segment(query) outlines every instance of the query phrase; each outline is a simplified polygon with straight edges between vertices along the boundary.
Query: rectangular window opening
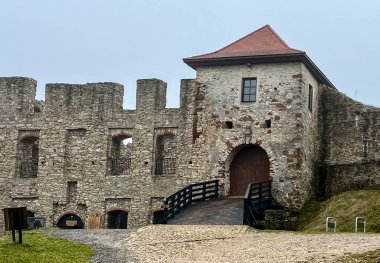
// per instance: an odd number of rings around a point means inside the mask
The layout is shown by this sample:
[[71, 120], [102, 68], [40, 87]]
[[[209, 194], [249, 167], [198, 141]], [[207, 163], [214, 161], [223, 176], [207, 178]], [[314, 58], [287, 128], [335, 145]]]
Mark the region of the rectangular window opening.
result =
[[225, 122], [226, 124], [226, 128], [228, 129], [232, 129], [233, 127], [233, 122], [231, 121], [227, 121]]
[[254, 102], [256, 101], [257, 85], [257, 79], [255, 78], [243, 78], [242, 85], [243, 83], [242, 92], [242, 99], [241, 97], [242, 102]]
[[265, 124], [266, 128], [271, 128], [271, 119], [267, 119], [269, 120], [265, 120]]
[[312, 112], [313, 104], [313, 88], [309, 83], [309, 88], [308, 103], [308, 108], [310, 112]]

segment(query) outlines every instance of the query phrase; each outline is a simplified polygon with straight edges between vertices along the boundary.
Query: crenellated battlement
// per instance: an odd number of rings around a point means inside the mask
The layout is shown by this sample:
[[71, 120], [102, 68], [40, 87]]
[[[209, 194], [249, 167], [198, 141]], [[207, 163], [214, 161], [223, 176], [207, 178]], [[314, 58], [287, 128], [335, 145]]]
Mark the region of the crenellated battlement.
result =
[[[77, 115], [86, 116], [94, 115], [109, 116], [121, 112], [123, 107], [124, 85], [113, 82], [106, 82], [79, 84], [57, 83], [52, 83], [46, 84], [45, 101], [43, 102], [35, 100], [37, 81], [33, 79], [25, 77], [2, 77], [0, 80], [0, 99], [2, 110], [10, 114], [29, 113], [38, 113], [43, 111], [49, 114]], [[141, 79], [137, 80], [136, 105], [136, 111], [157, 111], [164, 110], [166, 106], [167, 83], [161, 80], [153, 78], [154, 79]], [[181, 104], [181, 108], [186, 108], [191, 101], [191, 89], [194, 80], [181, 80], [180, 96]]]
[[0, 77], [0, 110], [3, 114], [8, 116], [23, 113], [21, 114], [33, 113], [36, 91], [37, 81], [31, 78], [23, 77], [15, 76], [17, 77]]
[[52, 113], [57, 112], [57, 113], [74, 114], [82, 113], [83, 114], [88, 113], [101, 114], [111, 114], [121, 110], [122, 108], [124, 88], [121, 84], [109, 82], [102, 83], [72, 84], [57, 83], [55, 84], [46, 84], [46, 112]]

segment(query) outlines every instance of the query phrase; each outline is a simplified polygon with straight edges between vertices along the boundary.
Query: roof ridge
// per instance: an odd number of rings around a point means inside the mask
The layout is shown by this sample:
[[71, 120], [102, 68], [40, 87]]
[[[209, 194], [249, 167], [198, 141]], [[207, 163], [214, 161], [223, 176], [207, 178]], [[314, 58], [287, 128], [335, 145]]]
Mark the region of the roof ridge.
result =
[[273, 34], [274, 32], [274, 34], [287, 48], [291, 48], [277, 33], [268, 23], [266, 26], [267, 28], [268, 26], [269, 31], [270, 29]]
[[205, 53], [199, 55], [188, 57], [188, 59], [196, 59], [216, 57], [220, 57], [225, 56], [230, 57], [234, 55], [236, 56], [251, 55], [258, 55], [273, 54], [276, 50], [278, 54], [291, 53], [305, 53], [305, 51], [292, 48], [285, 42], [269, 24], [267, 24], [248, 34], [217, 50], [213, 52]]
[[266, 25], [265, 25], [258, 29], [240, 38], [224, 47], [214, 52], [211, 53], [215, 53], [223, 50], [227, 48], [240, 41], [241, 41], [241, 40], [246, 38], [263, 29], [266, 27], [269, 27], [270, 29], [270, 25], [268, 24]]
[[266, 26], [270, 29], [281, 42], [289, 49], [305, 53], [305, 51], [297, 49], [290, 47], [272, 27], [268, 24]]
[[[263, 29], [266, 27], [269, 27], [271, 29], [270, 25], [268, 24], [266, 24], [258, 29], [236, 40], [226, 46], [223, 47], [213, 52], [204, 53], [199, 55], [196, 55], [195, 57], [207, 55], [214, 54], [219, 52], [233, 45], [241, 40], [246, 38]], [[272, 29], [271, 31], [273, 32], [278, 36]], [[282, 42], [284, 41], [280, 38], [280, 39]], [[288, 47], [287, 44], [286, 46]], [[192, 57], [194, 57], [193, 55]]]

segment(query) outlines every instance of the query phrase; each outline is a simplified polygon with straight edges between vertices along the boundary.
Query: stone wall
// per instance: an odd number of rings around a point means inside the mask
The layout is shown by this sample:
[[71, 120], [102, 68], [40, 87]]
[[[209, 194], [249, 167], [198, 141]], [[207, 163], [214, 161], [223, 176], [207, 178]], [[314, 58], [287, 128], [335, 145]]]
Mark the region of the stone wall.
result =
[[[103, 227], [108, 211], [119, 209], [129, 212], [128, 220], [130, 226], [145, 225], [151, 221], [152, 211], [157, 210], [157, 201], [152, 202], [152, 198], [159, 200], [194, 180], [188, 173], [188, 163], [191, 146], [191, 132], [186, 131], [192, 121], [187, 119], [192, 116], [187, 114], [189, 104], [182, 104], [183, 108], [173, 109], [165, 109], [166, 83], [156, 79], [139, 80], [137, 90], [137, 110], [122, 110], [123, 86], [116, 83], [93, 83], [81, 85], [73, 84], [48, 84], [46, 88], [46, 102], [38, 102], [34, 100], [36, 81], [28, 78], [12, 77], [0, 79], [1, 106], [0, 125], [0, 208], [16, 205], [25, 205], [37, 215], [46, 217], [48, 225], [56, 223], [63, 214], [75, 213], [85, 221], [89, 213], [100, 213]], [[167, 131], [172, 131], [175, 135], [175, 141], [168, 146], [176, 158], [175, 163], [176, 173], [167, 175], [155, 175], [155, 157], [156, 137]], [[128, 174], [112, 175], [111, 170], [113, 137], [124, 136], [133, 137], [133, 149], [130, 170]], [[23, 139], [38, 138], [38, 177], [20, 178], [20, 160], [25, 158], [21, 153]], [[181, 101], [192, 103], [186, 90], [191, 88], [193, 80], [183, 80], [181, 90]], [[0, 214], [0, 224], [4, 222]]]
[[322, 197], [330, 196], [343, 191], [366, 188], [380, 188], [380, 109], [375, 107], [369, 106], [356, 101], [335, 90], [323, 87], [320, 103], [321, 107], [320, 117], [321, 121], [321, 138], [322, 142], [320, 170], [318, 174], [318, 185], [319, 193]]
[[[260, 146], [267, 153], [270, 164], [270, 176], [273, 181], [273, 195], [292, 215], [296, 214], [313, 193], [314, 186], [319, 196], [327, 196], [346, 190], [380, 186], [380, 145], [379, 140], [380, 110], [354, 101], [333, 88], [321, 85], [301, 62], [200, 67], [195, 80], [181, 80], [180, 108], [166, 108], [166, 83], [157, 79], [137, 80], [137, 110], [124, 110], [122, 106], [124, 87], [118, 83], [62, 84], [47, 84], [45, 102], [35, 100], [36, 80], [19, 77], [0, 78], [0, 209], [10, 206], [26, 206], [38, 216], [46, 216], [48, 226], [55, 224], [63, 214], [75, 213], [85, 221], [90, 214], [101, 214], [101, 226], [106, 227], [107, 212], [117, 210], [127, 211], [129, 226], [145, 225], [151, 222], [153, 213], [161, 210], [164, 197], [189, 184], [214, 179], [220, 179], [221, 195], [229, 195], [230, 185], [230, 164], [241, 149], [253, 145]], [[257, 78], [257, 98], [255, 102], [241, 102], [242, 78]], [[27, 172], [35, 158], [38, 166], [37, 176], [20, 176], [22, 171]], [[129, 137], [133, 143], [127, 147], [121, 142]], [[166, 161], [171, 169], [162, 169]], [[308, 101], [312, 89], [312, 104]], [[0, 214], [0, 225], [4, 222]]]
[[[280, 64], [250, 65], [197, 68], [197, 85], [195, 95], [195, 123], [193, 131], [194, 145], [194, 159], [198, 155], [194, 171], [200, 178], [205, 179], [217, 178], [222, 180], [222, 188], [227, 196], [229, 192], [229, 182], [230, 164], [234, 157], [243, 147], [254, 144], [259, 145], [267, 152], [270, 160], [270, 173], [273, 180], [273, 192], [278, 201], [287, 207], [298, 210], [309, 197], [312, 188], [314, 153], [319, 148], [314, 143], [318, 128], [318, 104], [315, 98], [315, 107], [311, 113], [307, 109], [309, 82], [314, 86], [318, 94], [318, 83], [301, 63], [284, 63]], [[242, 78], [257, 78], [257, 102], [241, 102]], [[227, 128], [226, 121], [232, 122], [232, 128]], [[271, 128], [266, 127], [267, 120], [271, 120]]]

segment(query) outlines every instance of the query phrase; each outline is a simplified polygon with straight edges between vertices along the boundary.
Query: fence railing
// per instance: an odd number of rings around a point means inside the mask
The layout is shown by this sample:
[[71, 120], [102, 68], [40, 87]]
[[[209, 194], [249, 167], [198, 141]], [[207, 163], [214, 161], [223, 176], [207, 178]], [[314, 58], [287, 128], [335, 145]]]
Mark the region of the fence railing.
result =
[[38, 159], [30, 159], [28, 160], [22, 160], [20, 163], [20, 177], [25, 178], [32, 178], [37, 177], [38, 169]]
[[175, 214], [179, 213], [191, 205], [191, 204], [217, 198], [219, 194], [219, 180], [214, 180], [205, 182], [192, 184], [184, 188], [165, 198], [164, 202], [165, 206], [164, 211], [165, 221], [174, 218]]
[[129, 157], [121, 157], [117, 158], [113, 158], [112, 160], [111, 167], [111, 174], [114, 175], [119, 175], [126, 174], [130, 171], [131, 167], [131, 158]]
[[167, 157], [163, 158], [158, 158], [156, 159], [155, 174], [159, 175], [164, 174], [175, 174], [176, 172], [176, 158], [174, 157]]
[[262, 216], [263, 211], [271, 205], [272, 201], [272, 196], [271, 191], [272, 185], [272, 181], [263, 181], [265, 182], [252, 183], [247, 186], [247, 188], [244, 199], [244, 209], [243, 224], [252, 226], [253, 227], [261, 227], [259, 221], [263, 219]]

